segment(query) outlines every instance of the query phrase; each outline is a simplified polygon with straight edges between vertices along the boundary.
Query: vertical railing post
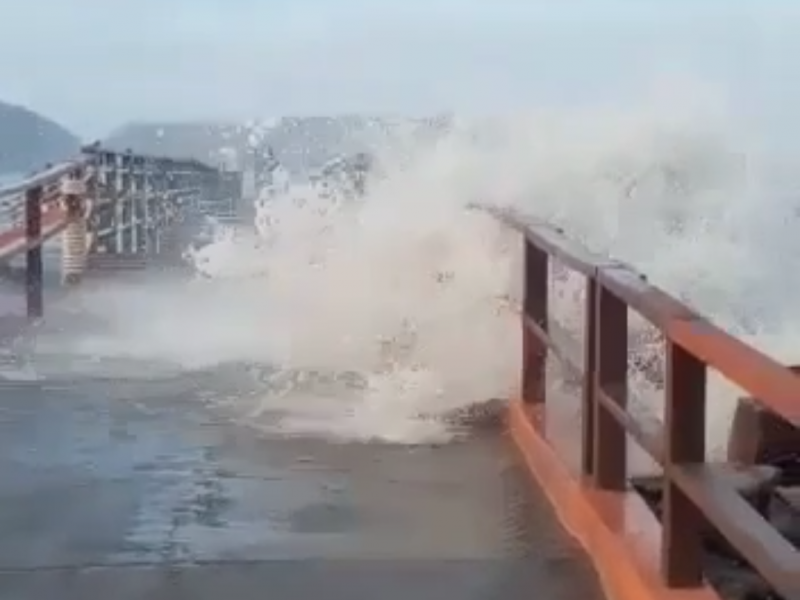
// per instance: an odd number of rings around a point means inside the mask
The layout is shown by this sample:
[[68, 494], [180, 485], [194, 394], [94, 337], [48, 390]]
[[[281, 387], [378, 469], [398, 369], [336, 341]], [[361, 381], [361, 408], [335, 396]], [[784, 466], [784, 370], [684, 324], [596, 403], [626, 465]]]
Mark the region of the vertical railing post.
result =
[[161, 222], [162, 212], [161, 208], [162, 202], [161, 175], [160, 163], [155, 160], [151, 162], [149, 176], [151, 189], [150, 208], [152, 234], [152, 250], [156, 255], [160, 254]]
[[151, 187], [152, 183], [151, 176], [151, 158], [145, 158], [143, 163], [142, 184], [143, 193], [144, 247], [144, 251], [146, 255], [150, 255], [154, 247], [151, 207], [151, 197], [152, 191]]
[[586, 278], [584, 341], [583, 347], [584, 359], [584, 366], [582, 396], [582, 408], [581, 412], [582, 428], [581, 460], [582, 474], [586, 477], [591, 477], [594, 473], [594, 428], [596, 376], [597, 310], [596, 312], [598, 286], [595, 273]]
[[123, 252], [132, 254], [135, 253], [136, 234], [135, 233], [135, 221], [136, 193], [134, 185], [134, 171], [135, 167], [131, 151], [127, 150], [122, 157], [122, 195], [124, 199], [124, 209], [123, 214], [125, 230], [123, 237]]
[[125, 205], [126, 199], [125, 195], [122, 156], [117, 154], [113, 154], [114, 176], [114, 219], [115, 229], [114, 233], [116, 254], [123, 254], [125, 250], [124, 238], [125, 226]]
[[[624, 408], [627, 404], [628, 312], [627, 305], [607, 289], [598, 281], [595, 306], [597, 325], [595, 345], [596, 376], [595, 383], [598, 389], [620, 406]], [[620, 491], [626, 489], [627, 463], [627, 435], [624, 428], [595, 397], [593, 405], [593, 471], [595, 485], [602, 489]]]
[[137, 254], [141, 251], [140, 246], [141, 241], [140, 234], [140, 213], [141, 191], [140, 182], [140, 166], [138, 157], [131, 157], [129, 160], [130, 176], [129, 188], [130, 192], [130, 205], [131, 209], [130, 224], [130, 254]]
[[101, 152], [97, 159], [97, 192], [95, 198], [95, 208], [97, 212], [96, 233], [96, 243], [95, 252], [111, 252], [114, 232], [114, 206], [113, 177], [106, 152]]
[[544, 403], [546, 399], [546, 370], [547, 348], [543, 341], [536, 336], [525, 323], [526, 318], [537, 324], [546, 332], [548, 328], [548, 291], [549, 287], [548, 268], [548, 255], [525, 238], [524, 246], [523, 317], [522, 328], [523, 332], [522, 397], [524, 402], [532, 404]]
[[701, 585], [703, 576], [703, 547], [702, 532], [704, 520], [698, 509], [673, 481], [670, 475], [672, 465], [703, 463], [705, 459], [705, 419], [706, 367], [702, 362], [682, 347], [668, 340], [667, 345], [667, 369], [665, 413], [665, 483], [662, 534], [662, 570], [665, 581], [669, 587], [692, 587]]
[[37, 319], [42, 317], [44, 310], [43, 287], [43, 260], [41, 238], [43, 189], [40, 185], [27, 190], [25, 196], [25, 232], [27, 248], [26, 255], [26, 310], [28, 318]]
[[72, 174], [61, 182], [60, 201], [65, 209], [68, 223], [62, 234], [62, 250], [61, 255], [62, 283], [69, 285], [77, 285], [83, 277], [86, 268], [87, 258], [87, 190], [83, 172], [81, 171]]

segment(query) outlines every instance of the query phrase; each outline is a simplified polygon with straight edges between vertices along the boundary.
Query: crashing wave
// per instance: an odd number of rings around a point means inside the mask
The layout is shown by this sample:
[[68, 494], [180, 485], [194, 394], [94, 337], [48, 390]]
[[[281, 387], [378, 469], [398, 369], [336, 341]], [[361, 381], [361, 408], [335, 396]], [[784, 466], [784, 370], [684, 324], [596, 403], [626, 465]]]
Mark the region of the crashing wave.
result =
[[[343, 155], [329, 161], [304, 181], [297, 181], [276, 159], [269, 163], [269, 172], [254, 202], [254, 219], [253, 224], [258, 240], [243, 234], [241, 230], [210, 217], [206, 217], [206, 225], [210, 233], [206, 233], [204, 243], [191, 245], [184, 253], [184, 259], [191, 264], [198, 275], [205, 278], [225, 278], [263, 274], [258, 270], [239, 263], [250, 263], [246, 255], [252, 259], [274, 238], [280, 219], [276, 212], [276, 206], [282, 206], [287, 203], [296, 207], [301, 207], [310, 203], [329, 202], [332, 207], [339, 202], [357, 200], [365, 196], [367, 180], [372, 171], [374, 163], [373, 158], [364, 152], [351, 155]], [[238, 252], [247, 253], [243, 258]]]
[[244, 277], [259, 276], [265, 274], [265, 270], [259, 266], [262, 244], [257, 236], [247, 235], [235, 226], [223, 223], [212, 217], [207, 217], [207, 226], [210, 230], [210, 240], [206, 243], [194, 243], [187, 247], [182, 257], [191, 265], [198, 277], [210, 279], [238, 279]]
[[[796, 363], [794, 299], [800, 288], [787, 274], [795, 272], [800, 250], [793, 204], [764, 191], [763, 181], [775, 182], [724, 118], [702, 111], [676, 117], [671, 103], [664, 114], [655, 109], [534, 114], [525, 118], [461, 121], [440, 138], [373, 149], [376, 164], [365, 172], [363, 197], [354, 199], [346, 161], [336, 160], [310, 177], [262, 187], [253, 224], [235, 231], [220, 225], [212, 243], [186, 251], [204, 282], [185, 288], [148, 291], [147, 319], [132, 319], [142, 307], [125, 310], [131, 294], [91, 304], [112, 312], [118, 338], [103, 341], [102, 349], [194, 366], [236, 362], [267, 364], [277, 373], [354, 374], [359, 384], [308, 389], [289, 377], [279, 396], [268, 384], [259, 395], [231, 399], [231, 411], [260, 427], [305, 434], [415, 442], [449, 434], [447, 427], [419, 415], [446, 417], [483, 400], [514, 395], [519, 375], [519, 322], [511, 309], [519, 303], [520, 244], [518, 238], [469, 206], [478, 203], [516, 211], [561, 228], [595, 252], [628, 263], [711, 318], [767, 351]], [[555, 271], [552, 316], [577, 338], [583, 329], [584, 279]], [[632, 318], [633, 368], [659, 383], [658, 339]], [[709, 384], [711, 445], [724, 439], [735, 391], [712, 377]], [[658, 415], [663, 394], [648, 395], [645, 409]], [[329, 194], [317, 184], [324, 179], [340, 192]], [[282, 413], [279, 425], [261, 415]]]
[[325, 163], [316, 173], [312, 174], [310, 178], [318, 194], [322, 197], [330, 197], [340, 199], [350, 199], [363, 197], [367, 192], [366, 186], [369, 178], [373, 171], [374, 158], [366, 153], [357, 153], [353, 155], [341, 155]]

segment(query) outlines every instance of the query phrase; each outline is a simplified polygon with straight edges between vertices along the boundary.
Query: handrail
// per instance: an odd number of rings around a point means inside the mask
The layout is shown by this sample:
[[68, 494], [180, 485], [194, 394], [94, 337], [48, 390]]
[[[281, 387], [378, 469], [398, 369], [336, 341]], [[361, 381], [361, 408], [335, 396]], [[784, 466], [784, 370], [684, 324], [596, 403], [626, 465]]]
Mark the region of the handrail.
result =
[[121, 151], [104, 147], [98, 142], [85, 145], [81, 148], [81, 153], [90, 160], [104, 156], [122, 157], [129, 160], [159, 164], [172, 169], [176, 167], [184, 167], [196, 171], [217, 172], [218, 168], [203, 162], [195, 158], [181, 158], [175, 157], [135, 153], [131, 150]]
[[[132, 252], [149, 251], [152, 241], [158, 253], [162, 249], [160, 229], [183, 219], [184, 206], [193, 207], [201, 196], [216, 197], [225, 190], [223, 172], [196, 159], [185, 159], [136, 154], [128, 150], [122, 152], [102, 147], [99, 142], [82, 148], [80, 157], [47, 168], [20, 181], [0, 187], [0, 262], [6, 263], [20, 254], [25, 253], [26, 310], [30, 319], [43, 317], [43, 244], [63, 231], [68, 231], [62, 261], [62, 275], [65, 281], [77, 283], [83, 271], [83, 253], [97, 247], [103, 234], [102, 250], [107, 250], [108, 235], [112, 234], [117, 253], [129, 246]], [[85, 236], [87, 245], [84, 249], [80, 239]]]
[[[4, 261], [17, 255], [39, 246], [60, 233], [67, 227], [69, 219], [67, 210], [58, 204], [61, 195], [57, 185], [61, 183], [64, 177], [74, 177], [78, 174], [85, 186], [93, 178], [90, 172], [79, 173], [77, 163], [72, 163], [70, 168], [65, 164], [42, 173], [40, 178], [31, 178], [25, 181], [30, 187], [25, 188], [18, 204], [4, 207], [7, 214], [16, 211], [14, 215], [18, 220], [12, 221], [12, 227], [0, 232], [0, 257], [0, 261]], [[15, 243], [8, 245], [8, 241], [17, 237], [18, 228], [25, 228], [26, 234]], [[37, 233], [28, 229], [30, 217], [38, 220]], [[28, 204], [29, 200], [38, 206], [37, 210], [38, 216], [32, 217]], [[48, 206], [56, 209], [55, 213], [44, 213]], [[94, 204], [89, 203], [90, 214]]]
[[20, 195], [31, 188], [56, 183], [63, 177], [81, 168], [98, 163], [101, 158], [106, 157], [120, 158], [131, 161], [135, 164], [139, 163], [172, 169], [179, 168], [187, 168], [188, 172], [207, 173], [215, 173], [219, 169], [193, 158], [183, 159], [171, 157], [139, 154], [128, 151], [122, 152], [106, 148], [96, 143], [81, 148], [81, 155], [73, 159], [48, 167], [21, 180], [16, 182], [0, 186], [0, 199]]
[[[590, 486], [617, 493], [627, 489], [627, 435], [633, 437], [664, 469], [664, 505], [662, 523], [662, 576], [669, 587], [695, 587], [703, 584], [703, 556], [702, 522], [711, 523], [784, 598], [800, 598], [800, 552], [739, 495], [718, 469], [705, 461], [706, 371], [711, 367], [750, 393], [757, 402], [796, 427], [800, 425], [800, 378], [788, 368], [727, 333], [623, 263], [590, 253], [571, 240], [560, 230], [509, 210], [474, 205], [525, 237], [523, 313], [522, 317], [523, 345], [522, 400], [531, 408], [546, 404], [545, 360], [549, 351], [568, 360], [573, 369], [583, 367], [582, 406], [582, 472]], [[664, 423], [633, 414], [628, 408], [628, 308], [634, 309], [662, 332], [666, 353]], [[549, 265], [551, 257], [587, 278], [584, 339], [582, 349], [549, 315]], [[582, 352], [582, 361], [574, 360], [573, 354]]]
[[62, 177], [71, 173], [82, 166], [86, 164], [87, 160], [82, 159], [57, 164], [31, 175], [17, 182], [5, 185], [0, 187], [0, 199], [9, 196], [14, 196], [22, 194], [29, 189], [35, 187], [48, 185], [59, 181]]

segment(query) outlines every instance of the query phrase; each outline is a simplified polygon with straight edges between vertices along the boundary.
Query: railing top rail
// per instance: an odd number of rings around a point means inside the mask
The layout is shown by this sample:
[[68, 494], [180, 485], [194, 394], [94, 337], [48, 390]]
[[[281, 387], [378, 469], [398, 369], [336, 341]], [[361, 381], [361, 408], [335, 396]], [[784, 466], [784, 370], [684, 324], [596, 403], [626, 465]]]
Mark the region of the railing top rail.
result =
[[621, 262], [604, 258], [583, 248], [554, 227], [513, 211], [486, 207], [476, 206], [522, 234], [534, 245], [583, 275], [591, 277], [662, 330], [667, 338], [687, 350], [752, 395], [757, 402], [795, 426], [800, 426], [800, 378], [787, 367], [731, 335], [698, 314], [683, 302], [651, 283], [633, 268]]
[[87, 162], [81, 159], [60, 163], [33, 174], [19, 181], [8, 185], [0, 186], [0, 198], [16, 195], [20, 194], [31, 188], [44, 185], [48, 185], [57, 181], [62, 177], [74, 171]]
[[[800, 425], [800, 378], [795, 372], [722, 330], [627, 265], [586, 251], [556, 228], [508, 210], [478, 207], [525, 236], [523, 327], [522, 400], [530, 407], [547, 405], [546, 360], [550, 352], [582, 372], [581, 394], [580, 473], [593, 488], [626, 493], [629, 489], [627, 447], [629, 436], [664, 467], [659, 515], [661, 522], [661, 573], [668, 587], [702, 586], [704, 571], [704, 545], [708, 535], [698, 523], [708, 523], [783, 597], [800, 598], [800, 553], [764, 515], [762, 505], [745, 499], [730, 473], [707, 460], [706, 451], [707, 369], [712, 367], [742, 388], [770, 412], [796, 426]], [[629, 409], [630, 346], [628, 312], [632, 307], [661, 331], [667, 361], [660, 385], [664, 395], [663, 423]], [[550, 257], [587, 278], [583, 347], [576, 351], [549, 311], [551, 273]], [[668, 493], [668, 485], [680, 491], [684, 496]], [[572, 355], [583, 355], [583, 361], [576, 362]]]
[[122, 150], [110, 148], [103, 146], [99, 143], [95, 143], [83, 146], [80, 151], [86, 156], [97, 157], [104, 155], [118, 157], [125, 157], [133, 161], [155, 163], [170, 167], [183, 167], [188, 168], [194, 171], [217, 172], [218, 168], [195, 158], [186, 158], [136, 153], [131, 150]]
[[218, 173], [217, 168], [192, 158], [183, 159], [150, 155], [136, 154], [129, 151], [121, 152], [103, 147], [98, 144], [84, 146], [81, 150], [82, 156], [46, 168], [28, 176], [21, 180], [0, 187], [0, 199], [17, 196], [32, 188], [55, 183], [62, 177], [71, 173], [83, 166], [93, 163], [100, 155], [121, 156], [131, 157], [134, 161], [142, 161], [153, 164], [166, 169], [183, 169], [196, 173]]

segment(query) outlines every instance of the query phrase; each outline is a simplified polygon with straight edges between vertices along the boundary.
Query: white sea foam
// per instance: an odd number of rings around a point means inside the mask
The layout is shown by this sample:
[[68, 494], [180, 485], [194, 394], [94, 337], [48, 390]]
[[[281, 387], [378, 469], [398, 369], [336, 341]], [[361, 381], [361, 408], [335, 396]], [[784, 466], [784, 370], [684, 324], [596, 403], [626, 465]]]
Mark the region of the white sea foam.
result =
[[[238, 420], [280, 431], [356, 439], [375, 438], [410, 443], [452, 436], [449, 425], [432, 418], [486, 399], [507, 397], [516, 390], [519, 367], [519, 323], [506, 303], [516, 281], [519, 245], [515, 237], [487, 216], [466, 207], [473, 202], [515, 209], [563, 227], [569, 234], [596, 251], [629, 261], [652, 279], [740, 334], [787, 359], [797, 358], [792, 278], [798, 255], [792, 206], [763, 187], [765, 159], [739, 121], [728, 116], [722, 101], [684, 86], [672, 93], [664, 89], [636, 105], [618, 109], [545, 110], [500, 118], [460, 120], [451, 132], [437, 141], [399, 138], [376, 149], [382, 175], [363, 200], [336, 201], [304, 191], [302, 200], [284, 194], [260, 205], [259, 236], [223, 236], [199, 252], [200, 268], [208, 277], [187, 283], [104, 289], [83, 294], [83, 308], [111, 325], [107, 330], [70, 339], [72, 354], [143, 359], [200, 370], [234, 362], [251, 364], [264, 385], [245, 397], [208, 398]], [[713, 382], [710, 427], [715, 446], [722, 445], [735, 391]], [[579, 324], [581, 281], [574, 277], [559, 287], [558, 316], [568, 324]]]

